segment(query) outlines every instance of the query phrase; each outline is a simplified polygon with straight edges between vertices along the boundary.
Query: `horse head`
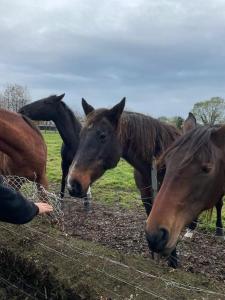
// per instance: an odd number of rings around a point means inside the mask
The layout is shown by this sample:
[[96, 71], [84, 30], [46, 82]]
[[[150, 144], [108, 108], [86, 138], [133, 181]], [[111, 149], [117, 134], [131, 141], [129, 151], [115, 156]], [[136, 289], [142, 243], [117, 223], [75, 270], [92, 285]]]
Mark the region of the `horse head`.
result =
[[225, 171], [225, 125], [219, 128], [202, 126], [189, 131], [172, 144], [172, 145], [163, 155], [162, 159], [166, 167], [166, 173], [160, 190], [156, 197], [150, 214], [146, 223], [146, 235], [149, 246], [152, 251], [167, 255], [175, 248], [178, 238], [183, 228], [194, 220], [202, 211], [210, 209], [219, 201], [224, 193]]
[[119, 121], [125, 105], [125, 97], [116, 105], [110, 109], [95, 109], [90, 105], [88, 104], [86, 100], [82, 99], [82, 106], [87, 117], [86, 122], [80, 134], [80, 143], [76, 154], [70, 168], [67, 181], [67, 185], [70, 193], [73, 196], [81, 197], [85, 196], [89, 185], [103, 175], [105, 171], [115, 167], [119, 161], [122, 150], [117, 134], [117, 132]]

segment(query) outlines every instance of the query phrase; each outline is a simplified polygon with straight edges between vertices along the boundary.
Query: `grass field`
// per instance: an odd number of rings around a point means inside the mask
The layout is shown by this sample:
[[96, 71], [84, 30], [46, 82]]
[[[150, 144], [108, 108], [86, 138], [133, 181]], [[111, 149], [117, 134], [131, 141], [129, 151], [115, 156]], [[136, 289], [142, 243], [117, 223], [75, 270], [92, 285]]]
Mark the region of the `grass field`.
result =
[[[112, 205], [116, 203], [121, 205], [123, 207], [130, 208], [142, 205], [141, 203], [140, 196], [134, 182], [133, 175], [133, 168], [129, 165], [122, 159], [115, 169], [107, 171], [102, 178], [99, 179], [93, 186], [92, 191], [93, 197], [95, 201], [101, 201], [108, 204]], [[44, 133], [44, 137], [47, 144], [48, 149], [48, 153], [47, 174], [50, 182], [54, 182], [60, 185], [61, 177], [61, 160], [60, 151], [62, 142], [61, 138], [58, 133], [48, 132], [50, 133]], [[201, 218], [202, 226], [214, 230], [215, 228], [215, 212], [214, 210], [211, 221], [209, 221], [205, 213]], [[223, 222], [225, 225], [225, 212], [223, 212]]]

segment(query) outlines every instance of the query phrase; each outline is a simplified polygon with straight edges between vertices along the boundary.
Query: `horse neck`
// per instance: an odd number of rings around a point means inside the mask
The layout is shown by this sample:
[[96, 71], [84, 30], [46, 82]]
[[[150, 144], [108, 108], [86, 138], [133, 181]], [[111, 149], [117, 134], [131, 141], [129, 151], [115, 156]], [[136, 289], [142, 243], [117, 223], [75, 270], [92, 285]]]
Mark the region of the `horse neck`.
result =
[[135, 134], [131, 140], [128, 133], [128, 129], [126, 125], [126, 121], [123, 118], [123, 115], [127, 112], [124, 112], [121, 119], [119, 129], [119, 137], [120, 143], [122, 147], [122, 157], [131, 165], [142, 174], [144, 174], [148, 173], [152, 163], [152, 159], [154, 154], [153, 152], [154, 150], [152, 147], [148, 149], [148, 153], [149, 153], [148, 157], [144, 157], [143, 151], [137, 151], [138, 149], [138, 141], [134, 138], [137, 138]]
[[79, 136], [81, 128], [81, 124], [80, 123], [75, 116], [72, 111], [68, 111], [70, 110], [64, 106], [61, 102], [59, 106], [58, 106], [54, 116], [52, 119], [54, 122], [65, 145], [73, 149], [77, 147], [79, 142]]
[[169, 126], [165, 125], [150, 117], [139, 114], [131, 113], [124, 112], [121, 118], [119, 128], [119, 139], [122, 146], [122, 157], [128, 161], [133, 167], [143, 173], [151, 166], [153, 157], [158, 157], [175, 139], [176, 134], [176, 129]]
[[152, 156], [149, 155], [149, 160], [147, 161], [140, 155], [136, 155], [136, 154], [132, 148], [129, 148], [125, 146], [123, 146], [122, 153], [122, 157], [131, 165], [142, 174], [144, 175], [150, 173], [150, 168], [152, 164]]

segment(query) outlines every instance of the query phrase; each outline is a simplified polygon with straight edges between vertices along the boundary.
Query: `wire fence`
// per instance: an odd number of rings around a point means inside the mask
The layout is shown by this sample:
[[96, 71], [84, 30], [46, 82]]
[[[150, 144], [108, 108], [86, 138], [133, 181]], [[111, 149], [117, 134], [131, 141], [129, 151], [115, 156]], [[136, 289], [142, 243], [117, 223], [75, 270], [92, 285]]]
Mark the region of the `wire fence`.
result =
[[[65, 232], [58, 236], [50, 233], [42, 228], [37, 228], [30, 225], [16, 226], [0, 223], [1, 231], [8, 232], [14, 239], [34, 237], [36, 245], [48, 253], [49, 262], [53, 258], [53, 265], [55, 255], [72, 264], [79, 266], [84, 273], [92, 272], [98, 275], [102, 279], [97, 282], [102, 293], [98, 298], [102, 300], [109, 299], [125, 299], [129, 300], [138, 299], [225, 299], [225, 289], [219, 289], [205, 288], [204, 285], [199, 286], [191, 284], [187, 281], [178, 280], [176, 276], [172, 273], [164, 275], [165, 271], [162, 266], [157, 266], [157, 270], [150, 272], [147, 267], [148, 260], [144, 266], [131, 265], [121, 260], [117, 257], [110, 257], [102, 255], [95, 251], [75, 245], [71, 242], [70, 238]], [[64, 229], [62, 225], [64, 220], [64, 216], [60, 198], [56, 195], [47, 191], [26, 179], [13, 176], [4, 176], [3, 181], [4, 184], [16, 190], [20, 189], [24, 196], [34, 202], [45, 201], [52, 205], [54, 209], [52, 216], [53, 220], [57, 220], [61, 230]], [[0, 275], [1, 286], [15, 290], [20, 294], [21, 299], [48, 299], [48, 291], [44, 288], [40, 290], [36, 288], [34, 293], [27, 283], [20, 277], [16, 283], [10, 280], [10, 275], [6, 278]], [[196, 232], [196, 234], [201, 234], [212, 235], [211, 233]], [[125, 290], [124, 286], [128, 287]]]
[[63, 224], [63, 222], [64, 214], [63, 214], [61, 198], [55, 194], [48, 191], [42, 186], [39, 185], [34, 182], [31, 181], [24, 177], [15, 176], [9, 175], [1, 175], [2, 183], [6, 186], [14, 190], [19, 191], [28, 199], [31, 201], [36, 202], [45, 202], [53, 206], [53, 211], [50, 215], [53, 221], [55, 221], [59, 224]]

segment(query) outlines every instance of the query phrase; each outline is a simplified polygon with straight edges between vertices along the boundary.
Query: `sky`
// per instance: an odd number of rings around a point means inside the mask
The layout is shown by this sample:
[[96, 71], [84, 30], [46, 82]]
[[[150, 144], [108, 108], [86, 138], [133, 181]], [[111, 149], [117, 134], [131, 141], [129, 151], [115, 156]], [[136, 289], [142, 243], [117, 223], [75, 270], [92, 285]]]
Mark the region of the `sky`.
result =
[[180, 115], [185, 117], [192, 108], [194, 103], [215, 96], [225, 97], [225, 0], [84, 0], [19, 0], [0, 0], [0, 90], [4, 89], [7, 83], [15, 83], [28, 87], [33, 101], [54, 94], [66, 93], [64, 100], [73, 109], [81, 112], [81, 98], [83, 97], [94, 107], [111, 107], [126, 96], [127, 100], [126, 109], [145, 113], [155, 117]]

